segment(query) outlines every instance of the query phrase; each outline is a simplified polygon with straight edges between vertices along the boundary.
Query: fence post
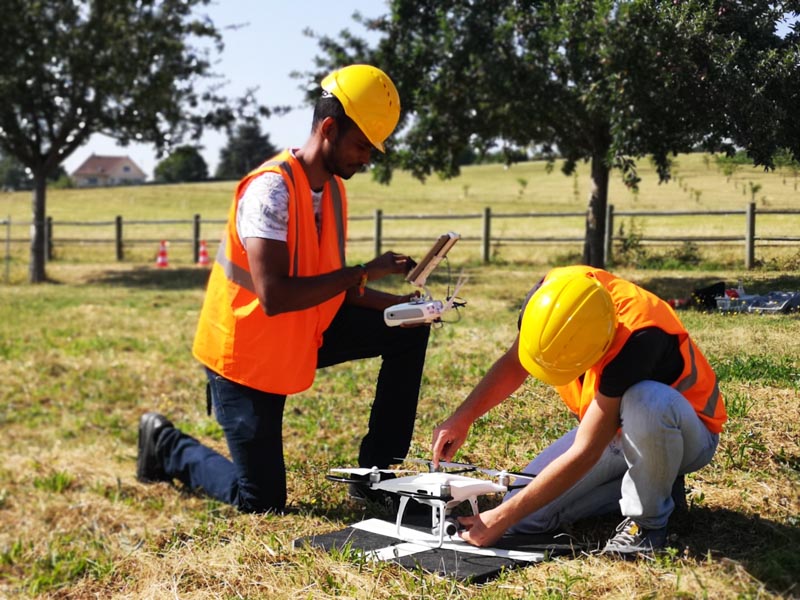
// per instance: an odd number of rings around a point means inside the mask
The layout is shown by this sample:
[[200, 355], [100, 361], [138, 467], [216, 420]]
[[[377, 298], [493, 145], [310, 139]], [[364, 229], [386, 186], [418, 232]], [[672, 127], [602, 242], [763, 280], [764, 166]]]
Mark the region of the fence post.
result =
[[45, 222], [45, 256], [47, 261], [51, 261], [53, 258], [53, 246], [52, 242], [53, 228], [53, 221], [51, 216], [47, 216]]
[[612, 259], [613, 247], [613, 236], [614, 226], [613, 222], [614, 216], [614, 208], [613, 204], [607, 204], [606, 209], [605, 229], [604, 248], [604, 264], [607, 266]]
[[374, 249], [376, 257], [381, 255], [382, 249], [382, 209], [376, 209], [374, 213]]
[[201, 214], [195, 214], [193, 224], [193, 263], [196, 264], [199, 262], [200, 230], [201, 230]]
[[5, 280], [7, 284], [10, 282], [10, 259], [11, 225], [11, 216], [9, 213], [6, 223], [6, 229], [5, 252]]
[[123, 219], [121, 215], [117, 215], [115, 218], [115, 229], [116, 251], [116, 258], [118, 262], [122, 262], [124, 260], [123, 237]]
[[483, 214], [482, 243], [482, 259], [484, 263], [490, 263], [491, 239], [491, 207], [485, 207]]
[[753, 268], [754, 264], [755, 227], [756, 223], [756, 206], [754, 202], [748, 204], [746, 211], [746, 223], [745, 246], [745, 269], [749, 270]]

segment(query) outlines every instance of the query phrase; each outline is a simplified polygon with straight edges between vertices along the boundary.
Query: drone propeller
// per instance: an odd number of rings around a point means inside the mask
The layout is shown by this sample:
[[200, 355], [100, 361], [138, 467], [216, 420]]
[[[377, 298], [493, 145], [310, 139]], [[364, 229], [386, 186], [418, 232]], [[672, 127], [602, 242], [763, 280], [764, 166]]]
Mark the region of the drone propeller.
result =
[[[496, 477], [501, 484], [506, 486], [510, 490], [521, 488], [534, 479], [534, 475], [505, 470], [488, 469], [482, 468], [477, 468], [478, 471], [492, 477]], [[524, 479], [525, 483], [516, 484], [517, 481], [523, 481]]]
[[[455, 472], [469, 472], [479, 470], [475, 465], [464, 463], [455, 462], [439, 461], [438, 465], [438, 469], [456, 469], [461, 470]], [[433, 461], [427, 459], [413, 458], [405, 458], [403, 459], [399, 458], [396, 460], [402, 460], [405, 462], [410, 462], [416, 464], [421, 464], [426, 465], [431, 473], [435, 470], [433, 466]]]
[[366, 483], [373, 484], [393, 477], [398, 474], [407, 473], [416, 473], [416, 471], [405, 470], [401, 469], [379, 469], [375, 467], [369, 468], [332, 468], [326, 476], [328, 480], [341, 483]]
[[[518, 472], [485, 468], [479, 467], [475, 465], [467, 463], [439, 461], [439, 469], [455, 469], [454, 473], [465, 472], [479, 472], [491, 477], [495, 477], [510, 489], [515, 489], [523, 487], [535, 477], [532, 475]], [[427, 459], [413, 458], [408, 458], [404, 459], [397, 459], [417, 464], [423, 464], [428, 466], [429, 470], [433, 471], [433, 462]], [[519, 481], [519, 484], [513, 483]]]
[[330, 469], [330, 473], [339, 473], [360, 476], [366, 476], [375, 473], [391, 474], [410, 472], [416, 472], [409, 470], [387, 469], [378, 469], [375, 467], [370, 468], [334, 468]]

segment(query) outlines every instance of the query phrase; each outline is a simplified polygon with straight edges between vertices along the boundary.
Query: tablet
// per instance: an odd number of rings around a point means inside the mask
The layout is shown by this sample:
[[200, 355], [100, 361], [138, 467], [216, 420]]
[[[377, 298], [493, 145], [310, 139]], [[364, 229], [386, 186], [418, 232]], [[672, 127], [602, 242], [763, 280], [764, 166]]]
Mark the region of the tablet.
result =
[[410, 271], [406, 277], [406, 281], [417, 287], [424, 287], [428, 276], [438, 265], [461, 236], [457, 233], [453, 232], [449, 232], [440, 236], [422, 260]]

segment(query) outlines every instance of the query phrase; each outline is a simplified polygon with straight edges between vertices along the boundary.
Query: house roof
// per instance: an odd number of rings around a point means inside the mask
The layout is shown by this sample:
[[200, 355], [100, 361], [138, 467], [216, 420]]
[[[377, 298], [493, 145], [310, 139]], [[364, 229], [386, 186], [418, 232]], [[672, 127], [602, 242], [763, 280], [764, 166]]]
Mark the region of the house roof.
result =
[[92, 154], [72, 173], [72, 176], [89, 176], [104, 175], [119, 173], [122, 166], [126, 165], [132, 168], [131, 174], [146, 178], [146, 174], [142, 170], [134, 161], [127, 156], [103, 156]]

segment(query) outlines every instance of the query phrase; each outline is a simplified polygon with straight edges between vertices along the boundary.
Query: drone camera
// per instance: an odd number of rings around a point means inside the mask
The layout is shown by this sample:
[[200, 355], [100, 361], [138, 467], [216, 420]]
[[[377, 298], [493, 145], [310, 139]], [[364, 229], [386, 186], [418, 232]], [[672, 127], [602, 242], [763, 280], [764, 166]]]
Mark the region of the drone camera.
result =
[[446, 535], [452, 537], [456, 535], [462, 528], [461, 524], [459, 523], [457, 519], [451, 517], [447, 517], [445, 521], [444, 527], [444, 531]]

